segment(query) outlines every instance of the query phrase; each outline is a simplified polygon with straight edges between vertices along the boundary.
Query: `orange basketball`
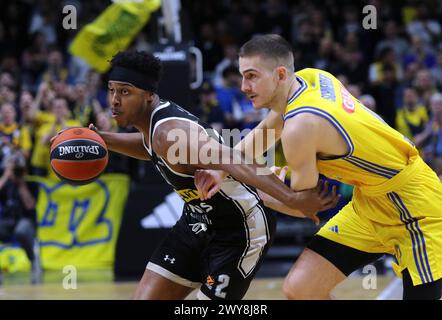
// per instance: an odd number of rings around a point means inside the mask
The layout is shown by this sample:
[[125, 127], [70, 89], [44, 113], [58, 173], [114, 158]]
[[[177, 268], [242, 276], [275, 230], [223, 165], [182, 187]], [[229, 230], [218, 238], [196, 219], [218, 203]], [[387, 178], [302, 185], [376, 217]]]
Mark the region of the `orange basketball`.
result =
[[70, 184], [77, 185], [81, 185], [89, 183], [95, 179], [102, 173], [106, 166], [108, 161], [108, 154], [107, 147], [103, 139], [95, 132], [87, 128], [82, 128], [76, 127], [67, 129], [58, 135], [52, 142], [50, 152], [50, 159], [51, 167], [60, 179]]

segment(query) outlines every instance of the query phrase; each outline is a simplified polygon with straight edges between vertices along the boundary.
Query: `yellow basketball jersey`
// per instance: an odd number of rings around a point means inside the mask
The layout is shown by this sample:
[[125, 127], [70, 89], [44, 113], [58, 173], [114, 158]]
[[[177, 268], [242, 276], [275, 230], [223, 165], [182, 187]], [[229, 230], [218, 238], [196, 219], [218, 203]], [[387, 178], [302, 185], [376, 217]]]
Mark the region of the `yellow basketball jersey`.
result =
[[329, 159], [318, 159], [317, 165], [320, 173], [330, 178], [359, 187], [375, 188], [396, 176], [412, 161], [419, 157], [417, 149], [408, 139], [385, 123], [379, 116], [364, 106], [345, 89], [338, 79], [329, 73], [321, 70], [308, 68], [296, 73], [297, 80], [301, 86], [289, 99], [284, 116], [284, 121], [301, 113], [310, 113], [322, 117], [327, 120], [336, 128], [347, 143], [348, 151], [344, 157]]

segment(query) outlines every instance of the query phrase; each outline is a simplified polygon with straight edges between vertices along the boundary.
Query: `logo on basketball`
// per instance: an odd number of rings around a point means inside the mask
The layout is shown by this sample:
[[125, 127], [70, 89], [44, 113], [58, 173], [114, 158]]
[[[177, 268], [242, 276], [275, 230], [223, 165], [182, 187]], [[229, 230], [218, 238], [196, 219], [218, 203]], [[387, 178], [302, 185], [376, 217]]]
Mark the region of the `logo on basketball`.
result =
[[75, 158], [82, 158], [86, 152], [87, 153], [97, 155], [99, 155], [99, 146], [94, 145], [92, 146], [80, 145], [78, 146], [60, 146], [58, 147], [59, 155], [62, 156], [68, 155], [74, 153], [75, 153]]
[[53, 141], [51, 146], [50, 157], [51, 167], [60, 179], [74, 185], [82, 185], [94, 181], [104, 170], [108, 161], [108, 154], [106, 145], [102, 138], [95, 132], [86, 128], [69, 128], [59, 134]]

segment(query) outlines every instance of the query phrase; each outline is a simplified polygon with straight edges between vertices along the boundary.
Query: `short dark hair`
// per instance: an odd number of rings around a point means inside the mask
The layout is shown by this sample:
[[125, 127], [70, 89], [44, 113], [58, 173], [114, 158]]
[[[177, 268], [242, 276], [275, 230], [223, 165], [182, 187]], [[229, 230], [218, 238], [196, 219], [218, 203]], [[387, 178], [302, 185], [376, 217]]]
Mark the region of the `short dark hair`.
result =
[[160, 59], [149, 53], [142, 51], [127, 51], [123, 52], [120, 52], [115, 55], [110, 62], [112, 67], [122, 67], [145, 74], [149, 76], [152, 79], [158, 82], [160, 81], [162, 74], [162, 64]]
[[246, 57], [259, 56], [265, 59], [269, 60], [274, 61], [275, 67], [282, 65], [289, 69], [294, 71], [294, 62], [293, 49], [289, 42], [285, 40], [282, 36], [275, 34], [266, 34], [264, 35], [257, 35], [247, 42], [240, 48], [239, 53], [239, 57]]

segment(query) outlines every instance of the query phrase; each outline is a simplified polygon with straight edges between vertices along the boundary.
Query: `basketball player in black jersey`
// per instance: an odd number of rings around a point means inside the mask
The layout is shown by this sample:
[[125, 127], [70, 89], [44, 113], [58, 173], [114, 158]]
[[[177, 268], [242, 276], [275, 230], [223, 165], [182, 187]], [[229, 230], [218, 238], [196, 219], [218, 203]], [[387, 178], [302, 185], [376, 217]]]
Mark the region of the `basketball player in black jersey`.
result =
[[[197, 299], [241, 299], [245, 294], [273, 239], [275, 231], [275, 218], [268, 212], [253, 186], [258, 188], [289, 206], [302, 212], [308, 216], [325, 209], [335, 206], [338, 199], [334, 190], [330, 194], [327, 186], [296, 193], [292, 191], [273, 174], [257, 176], [255, 172], [259, 166], [233, 163], [244, 163], [243, 155], [223, 145], [220, 136], [194, 116], [170, 101], [162, 101], [156, 93], [161, 71], [161, 62], [150, 54], [139, 52], [124, 52], [116, 55], [111, 62], [112, 67], [108, 84], [112, 115], [120, 127], [134, 126], [140, 133], [121, 133], [99, 132], [110, 150], [143, 160], [151, 160], [158, 171], [185, 202], [182, 216], [150, 259], [134, 297], [138, 299], [184, 299], [193, 289], [198, 288]], [[229, 173], [219, 192], [209, 200], [201, 201], [194, 184], [194, 172], [199, 169], [212, 169], [223, 170]], [[203, 150], [211, 152], [212, 159], [224, 160], [206, 164], [197, 155]], [[183, 133], [184, 139], [169, 139], [172, 132]], [[197, 141], [200, 135], [206, 138], [202, 143]]]

